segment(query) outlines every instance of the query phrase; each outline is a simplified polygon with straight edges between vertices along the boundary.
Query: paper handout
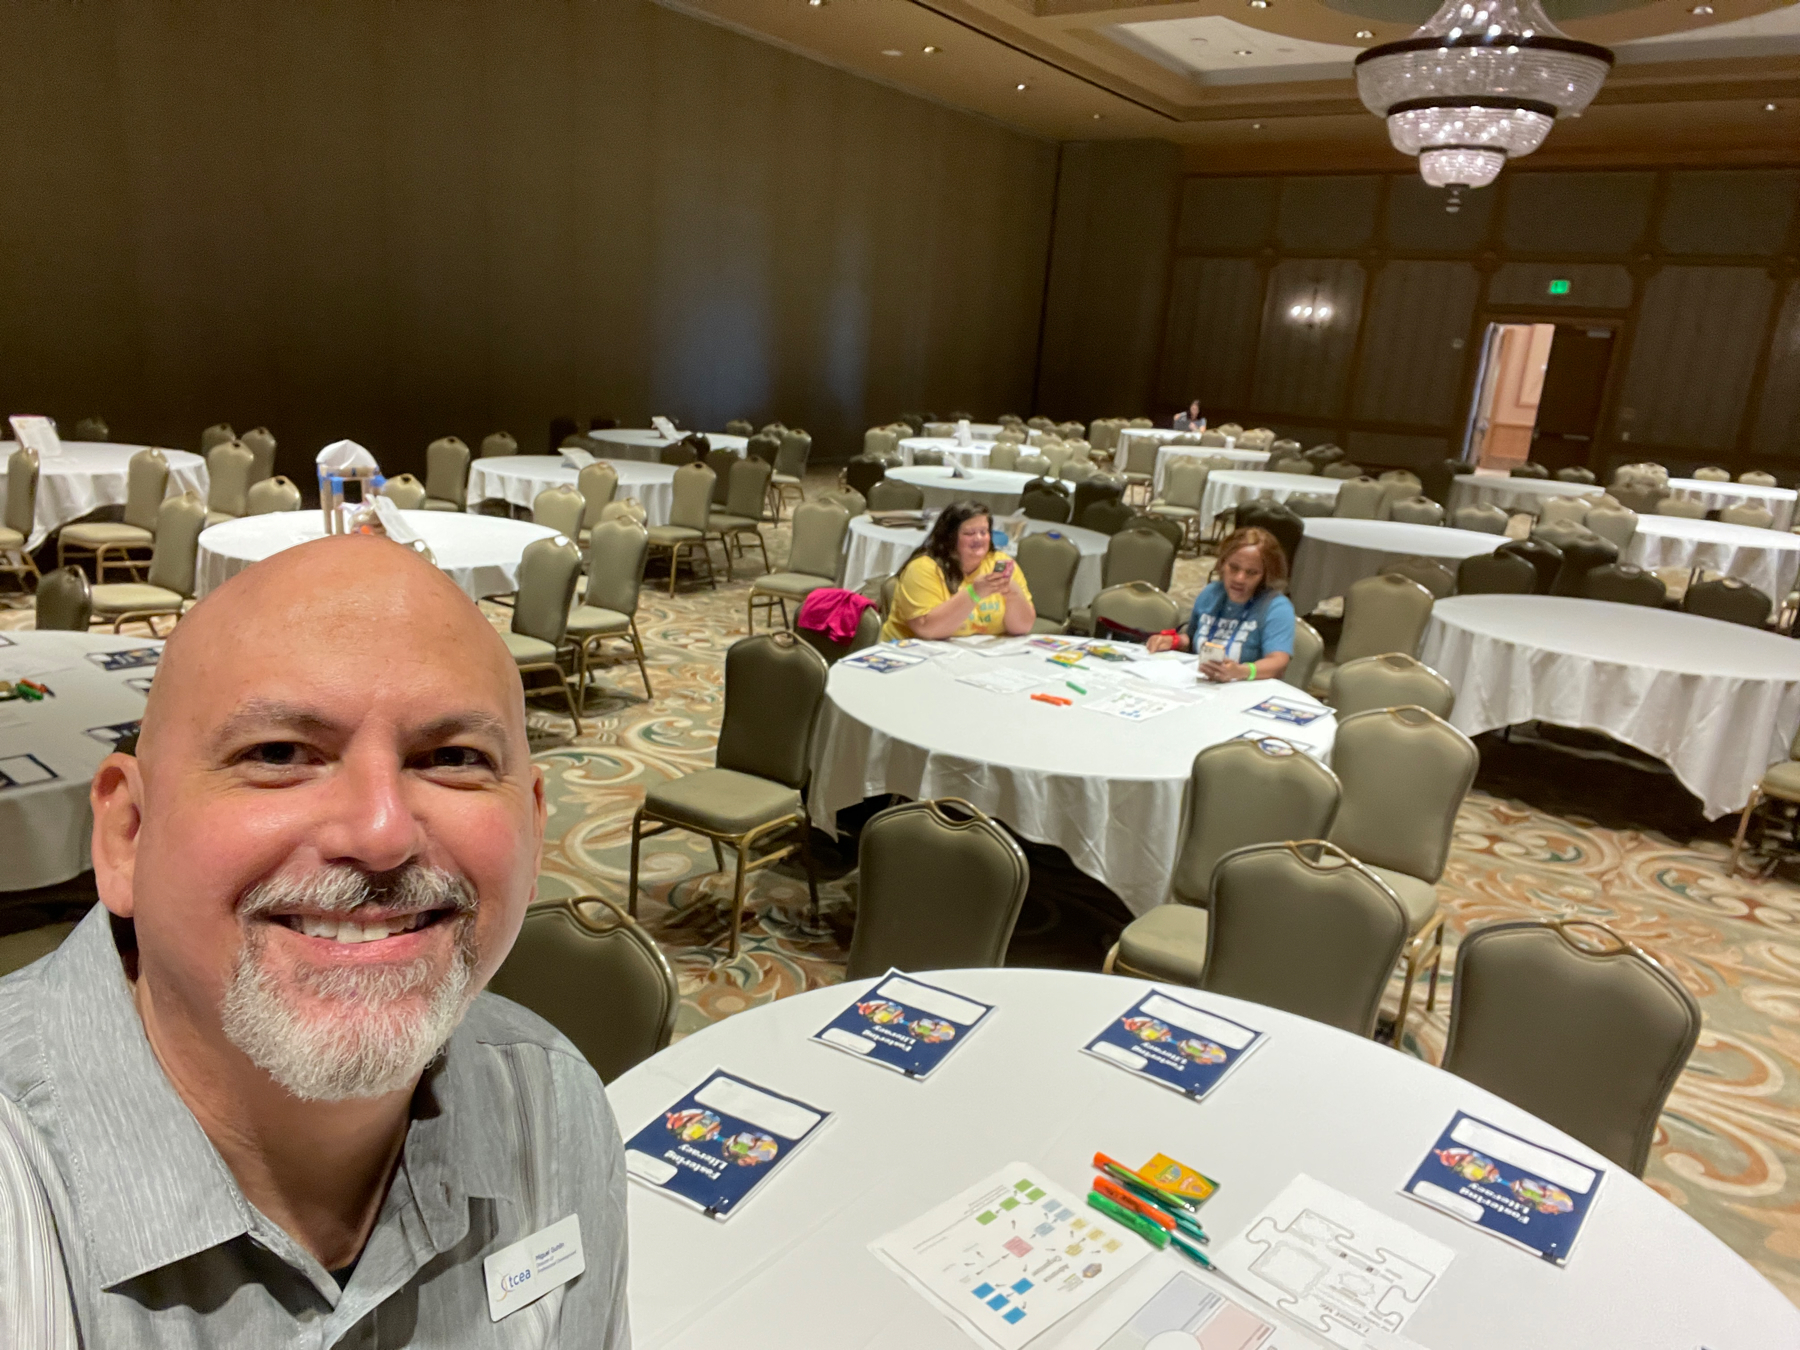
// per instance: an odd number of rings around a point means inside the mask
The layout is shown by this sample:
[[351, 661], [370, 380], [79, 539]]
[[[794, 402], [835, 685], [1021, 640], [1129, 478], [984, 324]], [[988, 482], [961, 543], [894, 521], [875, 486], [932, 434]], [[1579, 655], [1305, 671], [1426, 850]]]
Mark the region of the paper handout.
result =
[[1013, 694], [1036, 688], [1048, 682], [1044, 675], [1007, 668], [977, 669], [957, 677], [959, 682], [999, 694]]
[[953, 1051], [960, 1047], [992, 1012], [992, 1007], [892, 970], [816, 1034], [813, 1039], [917, 1079], [927, 1078]]
[[40, 462], [61, 458], [63, 454], [62, 446], [53, 420], [47, 416], [31, 415], [15, 415], [8, 418], [19, 446], [37, 451]]

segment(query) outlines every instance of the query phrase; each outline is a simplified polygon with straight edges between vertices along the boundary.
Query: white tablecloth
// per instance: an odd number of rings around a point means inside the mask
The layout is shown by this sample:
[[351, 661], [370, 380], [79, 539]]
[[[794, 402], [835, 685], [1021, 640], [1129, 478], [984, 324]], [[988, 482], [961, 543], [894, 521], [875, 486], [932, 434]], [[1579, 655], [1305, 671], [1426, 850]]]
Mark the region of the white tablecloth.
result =
[[[89, 869], [92, 820], [88, 792], [92, 774], [119, 737], [107, 729], [141, 719], [153, 665], [108, 672], [87, 657], [93, 653], [162, 647], [161, 641], [136, 636], [53, 631], [16, 631], [0, 634], [0, 680], [29, 677], [47, 686], [55, 696], [38, 702], [11, 701], [0, 703], [0, 770], [23, 785], [0, 788], [0, 892], [32, 889], [66, 881]], [[45, 770], [56, 776], [45, 781], [27, 783]], [[42, 769], [16, 759], [33, 755]]]
[[1311, 517], [1304, 519], [1304, 536], [1289, 579], [1288, 592], [1299, 614], [1307, 614], [1322, 600], [1342, 594], [1357, 580], [1377, 574], [1385, 564], [1402, 557], [1426, 557], [1442, 561], [1454, 572], [1459, 562], [1467, 557], [1490, 553], [1507, 540], [1503, 536], [1445, 527], [1376, 520]]
[[1785, 531], [1706, 520], [1656, 515], [1640, 515], [1635, 533], [1625, 552], [1625, 559], [1642, 567], [1700, 567], [1718, 571], [1752, 584], [1771, 596], [1778, 606], [1795, 585], [1796, 572], [1800, 570], [1800, 537]]
[[[1142, 440], [1161, 444], [1170, 442], [1179, 437], [1200, 434], [1194, 432], [1163, 427], [1141, 428], [1127, 428], [1120, 429], [1114, 454], [1113, 467], [1121, 472], [1125, 465], [1128, 452], [1134, 442]], [[1208, 454], [1219, 453], [1220, 447], [1191, 446], [1183, 448]], [[1226, 435], [1224, 449], [1231, 449], [1235, 444], [1235, 438]]]
[[1479, 474], [1458, 475], [1453, 478], [1449, 514], [1469, 504], [1490, 504], [1510, 512], [1539, 513], [1545, 498], [1556, 496], [1570, 497], [1601, 494], [1605, 488], [1595, 484], [1569, 483], [1554, 479], [1513, 478], [1509, 475]]
[[994, 443], [990, 441], [980, 441], [970, 446], [961, 446], [954, 439], [933, 437], [909, 437], [899, 441], [898, 452], [905, 466], [913, 466], [915, 452], [919, 450], [935, 450], [944, 454], [946, 463], [955, 462], [966, 468], [977, 469], [985, 467]]
[[[61, 456], [41, 461], [33, 524], [27, 547], [35, 550], [49, 534], [62, 525], [79, 519], [101, 506], [122, 505], [127, 501], [128, 465], [132, 455], [147, 447], [103, 442], [64, 441]], [[204, 500], [210, 483], [203, 457], [186, 451], [162, 449], [170, 470], [167, 493], [173, 495], [192, 490]], [[16, 442], [0, 441], [0, 518], [4, 517], [7, 490], [6, 459], [18, 448]]]
[[[865, 515], [852, 518], [848, 533], [842, 584], [845, 589], [858, 590], [869, 580], [896, 574], [926, 537], [926, 529], [878, 526]], [[1076, 543], [1082, 555], [1072, 584], [1070, 604], [1074, 607], [1086, 606], [1099, 592], [1105, 553], [1111, 536], [1071, 525], [1032, 520], [1023, 525], [1026, 534], [1056, 531]], [[1016, 555], [1017, 540], [1009, 540], [1006, 551]]]
[[[640, 461], [654, 461], [662, 448], [678, 443], [667, 440], [656, 429], [638, 429], [616, 428], [589, 432], [589, 438], [618, 447], [617, 458]], [[705, 432], [712, 449], [730, 449], [742, 456], [746, 451], [748, 438], [722, 432]]]
[[1297, 475], [1254, 470], [1218, 470], [1209, 474], [1202, 499], [1201, 529], [1209, 528], [1216, 515], [1245, 501], [1266, 497], [1282, 503], [1297, 495], [1321, 496], [1335, 500], [1343, 480], [1312, 475]]
[[[526, 544], [556, 533], [548, 527], [498, 517], [418, 510], [400, 513], [408, 525], [429, 545], [438, 566], [472, 599], [515, 591], [518, 564]], [[253, 516], [227, 521], [204, 530], [200, 535], [196, 582], [196, 595], [202, 597], [251, 564], [299, 544], [323, 537], [323, 520], [318, 509]]]
[[[1269, 697], [1323, 707], [1295, 688], [1273, 680], [1188, 686], [1202, 691], [1198, 700], [1138, 724], [1081, 706], [1104, 696], [1102, 682], [1120, 668], [1092, 659], [1072, 674], [1036, 650], [1020, 656], [986, 657], [946, 643], [940, 655], [918, 666], [888, 674], [834, 666], [817, 736], [810, 803], [815, 824], [832, 831], [837, 811], [887, 791], [913, 798], [956, 796], [970, 801], [1026, 837], [1063, 848], [1081, 870], [1111, 888], [1136, 915], [1164, 901], [1179, 844], [1182, 793], [1198, 751], [1251, 730], [1305, 743], [1327, 756], [1336, 725], [1329, 715], [1287, 733], [1284, 725], [1243, 711]], [[1026, 692], [999, 694], [959, 682], [962, 675], [1014, 669], [1043, 675], [1043, 691], [1075, 699], [1069, 708], [1034, 702]], [[1119, 675], [1120, 687], [1154, 695], [1157, 686]], [[1169, 664], [1192, 670], [1193, 656], [1168, 658]], [[1085, 696], [1067, 688], [1065, 680], [1084, 686]]]
[[[579, 471], [565, 463], [560, 456], [507, 456], [475, 460], [470, 467], [468, 502], [471, 507], [483, 499], [497, 499], [531, 510], [538, 494], [555, 485], [578, 487]], [[672, 485], [677, 466], [634, 460], [598, 460], [611, 466], [619, 477], [614, 499], [634, 498], [645, 508], [648, 526], [667, 524], [672, 504]]]
[[1203, 461], [1210, 458], [1224, 458], [1249, 470], [1265, 465], [1270, 457], [1269, 452], [1261, 450], [1210, 447], [1187, 445], [1165, 445], [1157, 452], [1153, 483], [1156, 493], [1160, 495], [1163, 489], [1167, 466], [1174, 459], [1185, 456], [1197, 458]]
[[1769, 765], [1784, 759], [1800, 718], [1800, 643], [1748, 627], [1667, 610], [1552, 596], [1476, 595], [1437, 601], [1422, 643], [1421, 659], [1444, 675], [1457, 690], [1451, 722], [1470, 735], [1529, 720], [1600, 730], [1667, 763], [1712, 819], [1740, 808]]
[[1740, 504], [1753, 503], [1772, 511], [1773, 528], [1785, 531], [1792, 527], [1797, 494], [1795, 489], [1728, 482], [1709, 481], [1687, 478], [1671, 478], [1668, 484], [1673, 496], [1700, 500], [1713, 511]]
[[[1437, 1350], [1589, 1350], [1800, 1345], [1800, 1313], [1765, 1279], [1688, 1215], [1578, 1142], [1479, 1087], [1372, 1041], [1259, 1005], [1183, 988], [1175, 996], [1266, 1033], [1266, 1042], [1199, 1104], [1082, 1052], [1082, 1046], [1153, 987], [1124, 977], [1033, 969], [935, 971], [926, 981], [994, 1005], [989, 1021], [926, 1082], [915, 1082], [808, 1039], [869, 987], [860, 980], [781, 1000], [717, 1022], [637, 1066], [607, 1089], [627, 1139], [718, 1067], [833, 1113], [835, 1118], [724, 1224], [635, 1184], [629, 1188], [631, 1329], [641, 1350], [968, 1350], [975, 1342], [867, 1250], [867, 1245], [1017, 1160], [1075, 1196], [1087, 1190], [1097, 1149], [1134, 1164], [1166, 1151], [1222, 1183], [1201, 1214], [1217, 1253], [1302, 1171], [1454, 1251], [1454, 1258], [1404, 1330], [1408, 1343]], [[1568, 1267], [1562, 1269], [1401, 1195], [1400, 1187], [1459, 1109], [1608, 1172]], [[1083, 1319], [1081, 1312], [1030, 1341], [1030, 1350], [1062, 1350]]]
[[920, 486], [923, 490], [925, 509], [938, 509], [961, 500], [984, 501], [1000, 514], [1009, 514], [1016, 510], [1025, 484], [1039, 476], [1027, 473], [984, 469], [969, 471], [964, 479], [953, 478], [951, 465], [939, 466], [914, 466], [888, 470], [887, 477]]

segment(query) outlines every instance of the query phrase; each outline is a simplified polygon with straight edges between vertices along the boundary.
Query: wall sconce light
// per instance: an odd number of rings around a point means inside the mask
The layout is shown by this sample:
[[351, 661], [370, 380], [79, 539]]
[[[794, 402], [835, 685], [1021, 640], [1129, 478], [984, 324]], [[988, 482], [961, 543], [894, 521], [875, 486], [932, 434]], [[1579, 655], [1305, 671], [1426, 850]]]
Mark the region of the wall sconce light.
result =
[[1316, 295], [1312, 301], [1297, 303], [1290, 306], [1288, 313], [1290, 320], [1309, 327], [1320, 327], [1330, 322], [1335, 311], [1329, 303], [1321, 302]]

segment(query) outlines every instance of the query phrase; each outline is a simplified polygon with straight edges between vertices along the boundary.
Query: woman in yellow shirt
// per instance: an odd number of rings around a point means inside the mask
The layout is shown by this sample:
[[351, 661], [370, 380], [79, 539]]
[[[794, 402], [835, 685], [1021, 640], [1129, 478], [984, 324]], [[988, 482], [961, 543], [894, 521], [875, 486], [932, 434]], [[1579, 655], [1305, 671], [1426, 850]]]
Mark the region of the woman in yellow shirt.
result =
[[1026, 582], [1010, 558], [992, 549], [990, 508], [978, 502], [959, 502], [943, 509], [926, 539], [900, 571], [890, 615], [881, 633], [883, 641], [907, 637], [934, 640], [977, 634], [1025, 634], [1031, 632], [1036, 616]]

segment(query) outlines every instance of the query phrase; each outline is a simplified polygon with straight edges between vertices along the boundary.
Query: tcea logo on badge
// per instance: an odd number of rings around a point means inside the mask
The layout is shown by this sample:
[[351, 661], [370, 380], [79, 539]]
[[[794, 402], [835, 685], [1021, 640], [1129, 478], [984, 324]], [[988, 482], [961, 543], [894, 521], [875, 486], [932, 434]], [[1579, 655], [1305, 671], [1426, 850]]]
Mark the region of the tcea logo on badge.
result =
[[500, 1288], [499, 1299], [503, 1301], [515, 1290], [530, 1281], [532, 1272], [529, 1268], [523, 1268], [505, 1275], [500, 1279]]
[[483, 1263], [491, 1319], [495, 1321], [531, 1303], [583, 1273], [585, 1266], [578, 1215], [571, 1215], [487, 1257]]

